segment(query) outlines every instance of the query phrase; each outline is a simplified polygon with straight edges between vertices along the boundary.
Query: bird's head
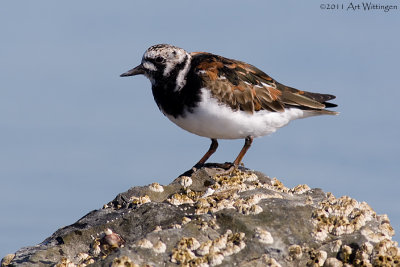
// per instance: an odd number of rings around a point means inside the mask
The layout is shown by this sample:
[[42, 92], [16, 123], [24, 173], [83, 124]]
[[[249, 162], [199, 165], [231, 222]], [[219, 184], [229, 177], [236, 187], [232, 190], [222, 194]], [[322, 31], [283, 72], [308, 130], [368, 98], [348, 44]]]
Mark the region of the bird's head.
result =
[[121, 77], [139, 75], [137, 74], [142, 74], [149, 78], [153, 85], [157, 84], [159, 82], [165, 81], [165, 79], [175, 79], [177, 85], [183, 82], [183, 78], [179, 79], [179, 74], [183, 71], [187, 72], [190, 65], [190, 54], [181, 48], [166, 44], [160, 44], [149, 47], [144, 54], [140, 65], [120, 75]]

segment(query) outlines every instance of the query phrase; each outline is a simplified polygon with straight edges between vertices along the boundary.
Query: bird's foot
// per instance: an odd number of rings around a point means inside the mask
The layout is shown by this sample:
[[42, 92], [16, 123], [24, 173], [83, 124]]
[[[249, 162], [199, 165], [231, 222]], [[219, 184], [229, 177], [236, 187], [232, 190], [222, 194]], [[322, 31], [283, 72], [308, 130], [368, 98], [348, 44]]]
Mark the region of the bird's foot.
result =
[[231, 175], [242, 167], [244, 167], [242, 163], [239, 165], [237, 165], [231, 162], [227, 162], [223, 163], [210, 163], [200, 164], [198, 163], [192, 167], [190, 171], [193, 173], [200, 169], [204, 167], [211, 168], [219, 168], [225, 170], [221, 174]]
[[218, 168], [221, 168], [227, 171], [232, 169], [233, 168], [237, 168], [237, 167], [234, 163], [230, 162], [227, 162], [223, 163], [218, 163], [216, 164]]

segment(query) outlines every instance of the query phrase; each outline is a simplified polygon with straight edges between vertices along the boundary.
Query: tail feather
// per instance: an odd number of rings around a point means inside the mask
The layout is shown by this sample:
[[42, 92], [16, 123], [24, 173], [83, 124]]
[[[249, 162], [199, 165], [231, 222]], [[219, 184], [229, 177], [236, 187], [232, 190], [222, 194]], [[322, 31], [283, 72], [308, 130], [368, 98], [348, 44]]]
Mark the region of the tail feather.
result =
[[[323, 105], [325, 106], [323, 108], [333, 108], [338, 106], [339, 105], [333, 103], [327, 102], [336, 98], [336, 96], [330, 94], [326, 94], [316, 93], [305, 91], [301, 91], [297, 89], [290, 87], [286, 87], [290, 90], [289, 91], [295, 94], [300, 94], [304, 97], [310, 99]], [[318, 110], [322, 112], [320, 113], [336, 115], [340, 113], [337, 112], [324, 110], [322, 109], [323, 110]], [[312, 107], [308, 106], [310, 109], [314, 109]], [[307, 109], [307, 106], [303, 108]]]

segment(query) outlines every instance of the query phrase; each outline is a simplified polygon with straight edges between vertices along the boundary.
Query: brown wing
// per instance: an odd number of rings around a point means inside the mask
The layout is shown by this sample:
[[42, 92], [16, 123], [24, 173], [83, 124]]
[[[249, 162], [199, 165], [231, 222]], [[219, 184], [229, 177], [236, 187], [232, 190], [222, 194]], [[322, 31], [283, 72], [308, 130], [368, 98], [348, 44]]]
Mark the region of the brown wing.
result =
[[267, 110], [277, 112], [283, 112], [285, 107], [294, 106], [305, 109], [312, 109], [328, 114], [335, 112], [324, 110], [325, 107], [331, 107], [336, 105], [325, 102], [336, 97], [329, 95], [313, 93], [302, 91], [280, 84], [259, 69], [249, 64], [242, 62], [207, 53], [200, 52], [192, 53], [192, 65], [196, 73], [200, 76], [204, 86], [211, 90], [212, 95], [235, 110], [243, 110], [251, 113], [261, 110]]

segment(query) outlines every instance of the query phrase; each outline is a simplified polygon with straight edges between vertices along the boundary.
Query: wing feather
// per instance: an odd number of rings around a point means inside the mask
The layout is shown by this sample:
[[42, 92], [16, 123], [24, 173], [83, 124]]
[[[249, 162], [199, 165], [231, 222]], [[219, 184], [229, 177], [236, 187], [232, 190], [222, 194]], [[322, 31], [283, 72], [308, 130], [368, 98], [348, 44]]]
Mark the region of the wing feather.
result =
[[209, 89], [214, 97], [223, 103], [235, 110], [242, 110], [251, 113], [261, 110], [268, 110], [274, 112], [283, 112], [285, 107], [294, 106], [303, 109], [308, 109], [325, 114], [333, 114], [336, 112], [325, 110], [326, 107], [333, 107], [337, 105], [326, 102], [336, 97], [332, 95], [313, 93], [299, 90], [279, 83], [257, 68], [249, 64], [215, 55], [201, 52], [192, 53], [192, 65], [196, 74], [201, 78], [202, 86]]

